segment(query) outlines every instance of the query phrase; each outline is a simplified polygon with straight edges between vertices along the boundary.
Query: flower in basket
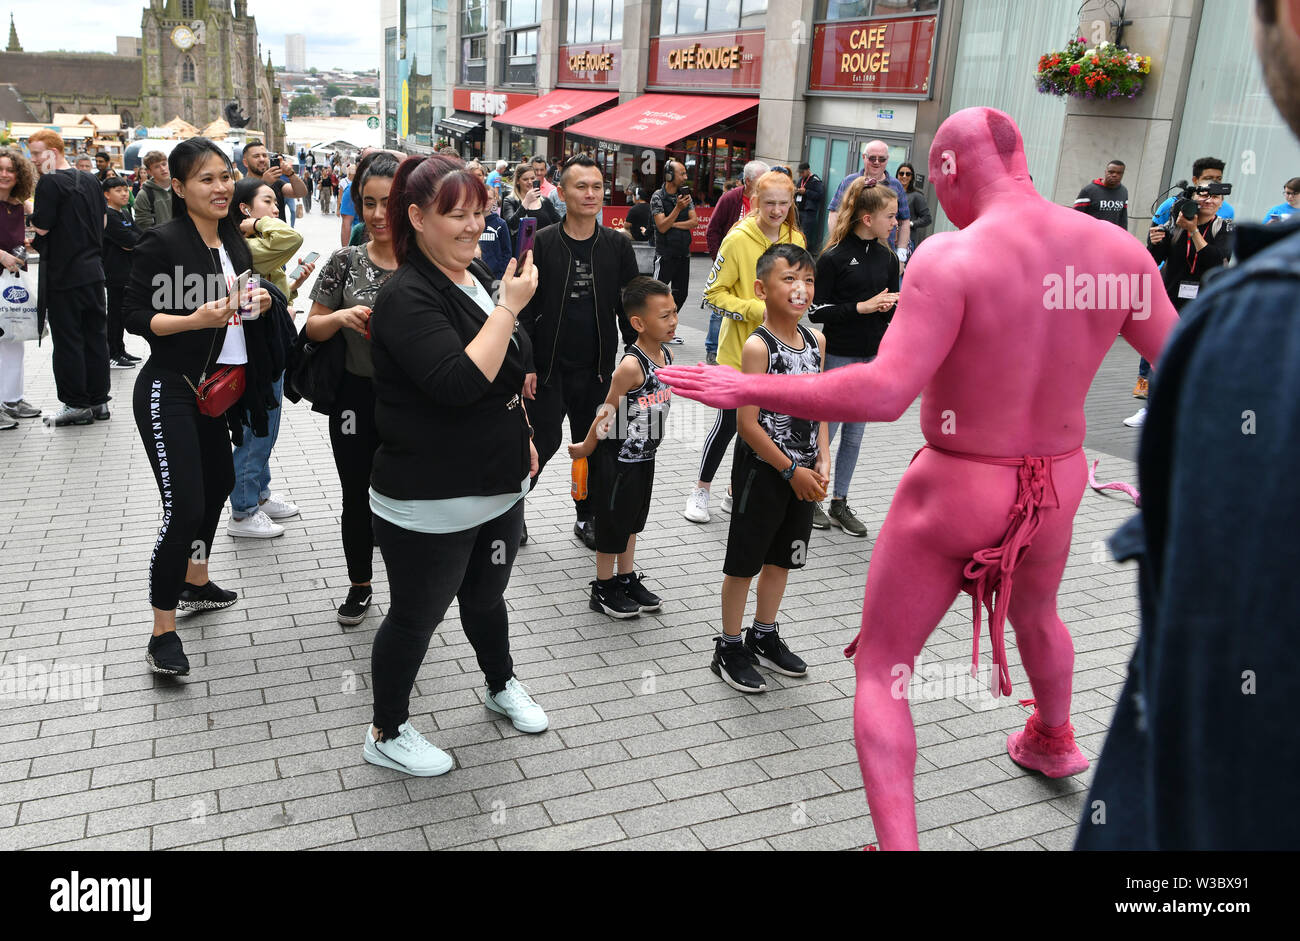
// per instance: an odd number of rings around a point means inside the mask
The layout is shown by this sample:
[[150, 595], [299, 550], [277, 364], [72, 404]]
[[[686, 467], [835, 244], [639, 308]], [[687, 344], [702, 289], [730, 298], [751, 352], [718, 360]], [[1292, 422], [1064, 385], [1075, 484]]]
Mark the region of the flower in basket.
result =
[[1106, 41], [1091, 49], [1083, 37], [1069, 40], [1064, 51], [1052, 51], [1040, 57], [1036, 77], [1037, 87], [1041, 93], [1092, 99], [1108, 99], [1118, 97], [1135, 98], [1142, 91], [1151, 68], [1151, 57], [1138, 55]]

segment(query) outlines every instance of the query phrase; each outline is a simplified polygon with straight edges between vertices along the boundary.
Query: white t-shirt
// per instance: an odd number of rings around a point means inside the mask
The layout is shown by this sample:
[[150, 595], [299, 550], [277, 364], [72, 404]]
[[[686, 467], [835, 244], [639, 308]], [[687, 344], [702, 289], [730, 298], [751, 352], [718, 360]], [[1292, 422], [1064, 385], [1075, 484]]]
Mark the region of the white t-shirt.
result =
[[[218, 363], [227, 365], [244, 364], [248, 362], [246, 343], [241, 320], [237, 311], [229, 318], [223, 345], [217, 359]], [[218, 251], [227, 286], [227, 296], [234, 296], [239, 287], [235, 282], [237, 273], [226, 250], [223, 246]]]

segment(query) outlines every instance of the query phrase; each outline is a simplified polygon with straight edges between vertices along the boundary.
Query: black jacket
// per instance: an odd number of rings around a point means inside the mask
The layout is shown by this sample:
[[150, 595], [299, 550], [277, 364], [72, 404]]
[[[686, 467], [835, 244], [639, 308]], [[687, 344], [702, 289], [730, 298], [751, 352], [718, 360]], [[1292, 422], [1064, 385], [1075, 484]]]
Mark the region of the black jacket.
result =
[[[487, 314], [414, 246], [407, 259], [379, 290], [370, 322], [374, 363], [375, 420], [381, 443], [374, 458], [371, 482], [377, 492], [395, 499], [438, 499], [517, 492], [530, 467], [528, 422], [520, 392], [531, 353], [528, 335], [518, 329], [495, 379], [490, 382], [469, 357], [465, 349], [486, 322]], [[492, 274], [477, 261], [469, 269], [490, 292]]]
[[817, 261], [814, 303], [809, 313], [809, 320], [822, 325], [827, 342], [827, 353], [840, 356], [867, 357], [876, 355], [881, 341], [896, 308], [882, 313], [857, 313], [856, 304], [886, 290], [898, 292], [900, 281], [897, 255], [887, 247], [874, 240], [866, 242], [850, 231], [842, 241], [822, 252]]
[[1172, 304], [1179, 310], [1189, 304], [1191, 299], [1178, 297], [1180, 284], [1185, 281], [1203, 284], [1205, 279], [1228, 263], [1232, 255], [1235, 239], [1235, 227], [1233, 221], [1216, 217], [1200, 229], [1207, 246], [1198, 252], [1188, 244], [1189, 235], [1171, 220], [1165, 227], [1167, 234], [1161, 242], [1153, 244], [1148, 240], [1148, 249], [1157, 264], [1164, 263], [1161, 272], [1163, 283]]
[[549, 199], [542, 197], [540, 208], [533, 210], [524, 208], [521, 201], [513, 196], [506, 196], [502, 201], [500, 214], [509, 228], [512, 244], [517, 247], [520, 223], [523, 218], [531, 217], [537, 219], [538, 230], [549, 226], [561, 221], [558, 213]]
[[129, 213], [124, 213], [112, 207], [107, 207], [102, 254], [106, 283], [115, 287], [124, 286], [128, 282], [132, 263], [133, 250], [142, 235], [134, 225]]
[[[565, 300], [568, 294], [572, 257], [563, 237], [563, 224], [557, 224], [538, 231], [534, 245], [534, 262], [538, 267], [538, 289], [519, 317], [520, 324], [532, 340], [533, 354], [528, 363], [527, 372], [536, 372], [541, 385], [549, 382], [563, 332]], [[640, 273], [630, 239], [610, 228], [597, 224], [592, 254], [592, 263], [598, 337], [598, 381], [608, 381], [614, 369], [616, 352], [637, 339], [623, 308], [622, 289]]]
[[[127, 331], [146, 338], [150, 345], [149, 365], [186, 377], [193, 384], [204, 374], [211, 375], [223, 345], [226, 327], [192, 330], [164, 336], [155, 335], [150, 324], [156, 313], [186, 316], [203, 304], [226, 296], [226, 285], [213, 251], [207, 247], [186, 213], [170, 222], [147, 231], [134, 248], [131, 273], [124, 299], [124, 318]], [[243, 442], [242, 426], [247, 423], [260, 438], [267, 434], [267, 411], [278, 407], [271, 386], [283, 370], [288, 346], [283, 325], [291, 322], [286, 299], [269, 281], [260, 282], [271, 293], [272, 305], [260, 318], [243, 323], [248, 359], [245, 369], [246, 388], [241, 400], [224, 414], [236, 445]], [[251, 260], [243, 237], [222, 232], [222, 241], [235, 267], [251, 268]]]

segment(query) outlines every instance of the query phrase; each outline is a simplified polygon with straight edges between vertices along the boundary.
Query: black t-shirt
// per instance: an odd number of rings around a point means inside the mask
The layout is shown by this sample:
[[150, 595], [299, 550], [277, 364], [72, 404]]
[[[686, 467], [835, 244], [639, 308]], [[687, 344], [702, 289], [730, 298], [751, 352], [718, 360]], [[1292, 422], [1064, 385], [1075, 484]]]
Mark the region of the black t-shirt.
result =
[[625, 222], [625, 227], [635, 241], [655, 244], [655, 237], [657, 230], [654, 224], [650, 206], [648, 202], [634, 204], [629, 210]]
[[35, 207], [32, 217], [33, 227], [50, 230], [37, 243], [46, 279], [44, 283], [55, 289], [68, 289], [104, 281], [104, 272], [101, 257], [104, 223], [107, 207], [100, 184], [93, 175], [72, 168], [44, 174], [38, 180], [34, 196]]
[[563, 320], [563, 332], [557, 358], [560, 366], [572, 368], [596, 368], [598, 361], [598, 342], [592, 262], [592, 252], [596, 236], [579, 242], [565, 233], [561, 234], [571, 257], [568, 272], [568, 289], [564, 299]]
[[[692, 240], [692, 231], [672, 227], [667, 232], [659, 233], [655, 244], [658, 252], [663, 255], [674, 257], [689, 256]], [[652, 216], [661, 214], [671, 216], [681, 189], [675, 194], [669, 194], [663, 187], [653, 194], [650, 203]], [[688, 200], [687, 204], [678, 214], [673, 223], [685, 221], [690, 215], [694, 208], [693, 200]]]

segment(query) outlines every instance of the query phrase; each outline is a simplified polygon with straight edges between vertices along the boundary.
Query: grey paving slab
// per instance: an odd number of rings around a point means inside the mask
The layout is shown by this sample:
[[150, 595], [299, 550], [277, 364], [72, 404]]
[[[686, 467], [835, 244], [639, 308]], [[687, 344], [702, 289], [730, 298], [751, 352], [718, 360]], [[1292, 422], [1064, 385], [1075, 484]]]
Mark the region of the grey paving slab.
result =
[[[31, 421], [4, 435], [0, 476], [44, 481], [39, 501], [0, 495], [0, 577], [11, 591], [0, 607], [0, 666], [74, 664], [103, 669], [97, 708], [41, 696], [5, 702], [0, 732], [0, 848], [130, 849], [299, 847], [306, 849], [853, 849], [874, 839], [852, 740], [854, 674], [840, 652], [860, 626], [864, 577], [893, 489], [920, 441], [915, 403], [897, 423], [870, 427], [849, 496], [872, 536], [814, 532], [807, 567], [792, 576], [781, 610], [782, 632], [812, 667], [806, 680], [773, 677], [768, 694], [746, 698], [725, 686], [707, 669], [719, 620], [718, 594], [728, 517], [716, 510], [706, 526], [680, 517], [714, 413], [682, 399], [673, 408], [675, 431], [661, 447], [649, 523], [638, 542], [638, 566], [666, 599], [663, 612], [616, 624], [586, 608], [586, 590], [595, 562], [572, 536], [567, 473], [557, 459], [527, 501], [530, 532], [506, 596], [518, 673], [553, 719], [550, 732], [527, 737], [481, 706], [482, 681], [454, 605], [431, 645], [412, 696], [412, 723], [457, 759], [456, 769], [438, 779], [411, 779], [364, 763], [357, 752], [370, 715], [369, 651], [389, 598], [386, 572], [376, 553], [376, 605], [366, 623], [344, 630], [333, 617], [347, 582], [339, 535], [339, 495], [325, 421], [300, 407], [287, 407], [272, 462], [273, 486], [303, 507], [280, 539], [232, 540], [220, 525], [213, 552], [213, 576], [242, 595], [231, 609], [178, 619], [194, 669], [190, 677], [169, 682], [146, 673], [142, 660], [149, 627], [146, 568], [159, 521], [158, 497], [128, 409], [135, 372], [112, 371], [113, 420], [49, 433]], [[919, 743], [916, 790], [923, 848], [1066, 848], [1092, 771], [1059, 783], [1028, 775], [1005, 757], [1005, 732], [1021, 726], [1028, 711], [1009, 705], [986, 711], [952, 696], [911, 703]], [[1127, 500], [1087, 493], [1081, 505], [1058, 604], [1077, 646], [1073, 715], [1082, 749], [1094, 757], [1101, 746], [1137, 635], [1136, 571], [1096, 553], [1133, 508]], [[1109, 354], [1089, 395], [1087, 450], [1108, 478], [1134, 480], [1137, 433], [1123, 427], [1136, 357], [1122, 342]], [[961, 664], [970, 654], [969, 600], [959, 597], [926, 647], [926, 659]], [[684, 361], [700, 360], [707, 316], [698, 306], [707, 265], [698, 259], [680, 328]], [[26, 397], [44, 408], [56, 408], [48, 345], [26, 344]], [[307, 248], [328, 249], [336, 236], [337, 216], [302, 219]], [[123, 490], [86, 471], [111, 465], [134, 484]], [[1028, 688], [1013, 641], [1008, 648], [1018, 695]]]

